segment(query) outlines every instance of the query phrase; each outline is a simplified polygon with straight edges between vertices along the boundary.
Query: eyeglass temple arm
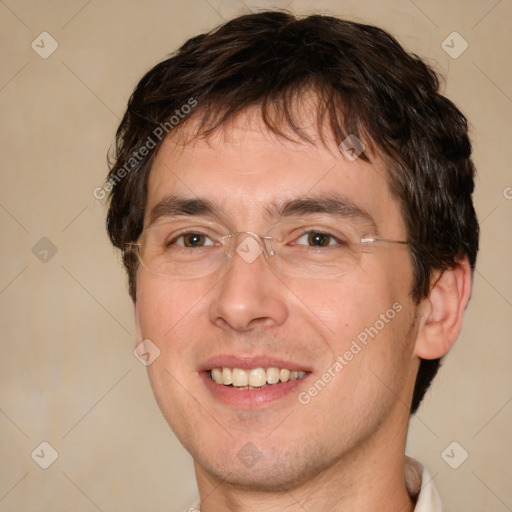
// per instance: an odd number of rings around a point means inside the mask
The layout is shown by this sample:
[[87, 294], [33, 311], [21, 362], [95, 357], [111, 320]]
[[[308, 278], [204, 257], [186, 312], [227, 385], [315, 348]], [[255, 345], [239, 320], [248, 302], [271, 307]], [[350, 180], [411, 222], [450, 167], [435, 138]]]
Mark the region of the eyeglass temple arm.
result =
[[403, 241], [387, 239], [374, 237], [369, 237], [367, 238], [363, 238], [360, 240], [362, 244], [369, 243], [377, 243], [379, 242], [384, 243], [388, 243], [406, 245], [410, 245], [410, 241]]

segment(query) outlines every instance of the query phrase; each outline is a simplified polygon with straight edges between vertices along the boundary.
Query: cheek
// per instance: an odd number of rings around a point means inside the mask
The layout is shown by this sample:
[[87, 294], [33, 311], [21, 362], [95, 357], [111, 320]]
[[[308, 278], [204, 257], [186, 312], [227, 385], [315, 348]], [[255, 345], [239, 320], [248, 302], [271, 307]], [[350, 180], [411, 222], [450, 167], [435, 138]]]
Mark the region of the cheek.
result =
[[381, 278], [375, 279], [360, 274], [345, 277], [337, 283], [326, 281], [325, 285], [314, 284], [309, 287], [302, 287], [297, 294], [306, 308], [301, 314], [306, 314], [328, 337], [348, 341], [354, 336], [377, 323], [377, 330], [383, 330], [383, 321], [386, 326], [394, 322], [395, 317], [401, 316], [397, 312], [410, 303], [409, 292], [410, 286], [408, 276], [399, 281], [393, 278], [388, 280]]
[[140, 274], [137, 283], [137, 293], [136, 312], [140, 333], [143, 339], [149, 339], [160, 349], [160, 355], [147, 368], [149, 380], [156, 400], [169, 425], [182, 441], [187, 439], [189, 428], [188, 421], [200, 420], [197, 416], [196, 405], [191, 394], [183, 392], [183, 388], [192, 388], [199, 385], [197, 381], [198, 377], [191, 369], [193, 355], [190, 350], [191, 343], [203, 337], [197, 318], [204, 318], [204, 302], [200, 299], [205, 296], [205, 287], [191, 281], [183, 282], [172, 281], [146, 274]]
[[302, 310], [300, 314], [315, 326], [318, 332], [322, 332], [325, 341], [329, 347], [329, 354], [326, 354], [326, 369], [332, 364], [332, 357], [343, 356], [346, 366], [343, 371], [345, 384], [356, 385], [362, 375], [366, 375], [366, 381], [377, 378], [370, 373], [372, 368], [386, 379], [393, 379], [393, 372], [408, 364], [414, 344], [414, 335], [411, 331], [411, 326], [414, 320], [415, 307], [411, 300], [412, 272], [407, 254], [399, 254], [394, 262], [386, 253], [373, 255], [368, 260], [371, 264], [362, 267], [357, 271], [345, 276], [338, 283], [325, 281], [325, 285], [305, 287], [300, 291], [307, 307]]
[[184, 281], [180, 282], [168, 280], [142, 273], [137, 280], [137, 301], [136, 305], [137, 319], [143, 338], [149, 338], [157, 344], [161, 351], [167, 351], [172, 347], [173, 351], [181, 351], [180, 339], [184, 340], [188, 339], [186, 332], [184, 337], [183, 329], [190, 328], [190, 324], [198, 325], [194, 318], [198, 315], [205, 316], [204, 305], [209, 289], [195, 281]]

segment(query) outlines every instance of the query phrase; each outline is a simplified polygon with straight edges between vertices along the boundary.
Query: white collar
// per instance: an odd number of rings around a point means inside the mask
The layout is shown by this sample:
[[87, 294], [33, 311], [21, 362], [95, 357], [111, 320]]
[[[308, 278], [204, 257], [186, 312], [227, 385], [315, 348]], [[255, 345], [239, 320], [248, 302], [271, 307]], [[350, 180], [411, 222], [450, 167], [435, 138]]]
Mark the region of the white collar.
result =
[[[417, 502], [413, 512], [442, 512], [442, 506], [440, 497], [435, 487], [433, 480], [428, 471], [417, 461], [406, 455], [405, 464], [405, 477], [407, 489], [409, 493]], [[188, 508], [185, 512], [200, 512], [200, 502], [198, 500]]]
[[442, 506], [440, 497], [434, 484], [433, 479], [426, 468], [423, 467], [418, 461], [406, 456], [405, 463], [405, 476], [407, 489], [410, 495], [416, 499], [416, 505], [413, 512], [442, 512]]

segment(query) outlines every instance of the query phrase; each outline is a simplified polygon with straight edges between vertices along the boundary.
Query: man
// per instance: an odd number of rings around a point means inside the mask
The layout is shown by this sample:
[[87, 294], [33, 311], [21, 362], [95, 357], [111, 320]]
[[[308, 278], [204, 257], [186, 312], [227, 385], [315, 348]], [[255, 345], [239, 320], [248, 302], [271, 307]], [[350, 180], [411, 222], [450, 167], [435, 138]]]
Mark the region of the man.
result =
[[465, 117], [439, 92], [437, 75], [417, 57], [407, 54], [391, 36], [380, 29], [322, 15], [299, 19], [283, 12], [265, 12], [236, 18], [215, 31], [190, 39], [177, 53], [148, 72], [135, 89], [117, 134], [116, 152], [109, 178], [111, 194], [107, 228], [113, 244], [122, 250], [135, 309], [138, 348], [146, 354], [150, 382], [164, 417], [194, 460], [200, 500], [190, 511], [440, 511], [442, 506], [427, 471], [404, 455], [409, 416], [415, 412], [443, 357], [457, 339], [469, 297], [478, 244], [478, 226], [472, 202], [474, 170]]

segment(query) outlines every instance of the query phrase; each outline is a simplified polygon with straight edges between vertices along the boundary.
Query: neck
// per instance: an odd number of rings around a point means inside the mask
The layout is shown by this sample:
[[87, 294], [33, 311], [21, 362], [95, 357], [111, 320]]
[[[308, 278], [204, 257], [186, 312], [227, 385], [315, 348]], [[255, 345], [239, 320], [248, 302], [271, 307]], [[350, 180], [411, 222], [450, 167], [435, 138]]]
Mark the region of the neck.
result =
[[[254, 512], [272, 511], [303, 512], [307, 510], [338, 512], [361, 512], [378, 510], [382, 512], [413, 512], [414, 505], [407, 491], [404, 474], [405, 446], [407, 423], [401, 418], [404, 428], [398, 433], [395, 428], [390, 430], [382, 429], [351, 452], [344, 455], [329, 467], [325, 468], [313, 478], [304, 483], [278, 491], [266, 492], [238, 488], [208, 473], [196, 463], [196, 476], [201, 499], [201, 512], [240, 512], [250, 510]], [[389, 421], [397, 420], [392, 413]]]

